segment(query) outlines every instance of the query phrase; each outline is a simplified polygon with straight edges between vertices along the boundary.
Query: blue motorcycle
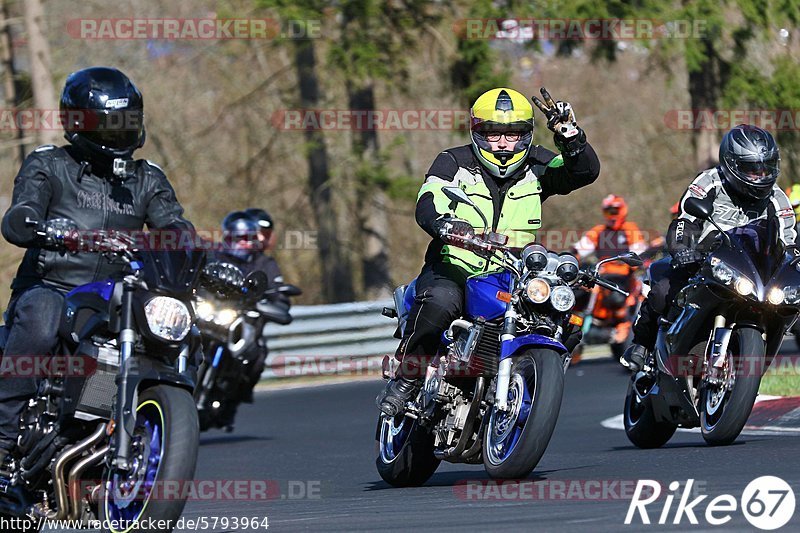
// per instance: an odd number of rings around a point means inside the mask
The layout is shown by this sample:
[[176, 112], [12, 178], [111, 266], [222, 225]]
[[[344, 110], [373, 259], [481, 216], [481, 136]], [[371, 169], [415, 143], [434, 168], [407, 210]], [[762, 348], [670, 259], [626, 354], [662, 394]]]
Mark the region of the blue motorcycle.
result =
[[[570, 352], [580, 340], [580, 320], [571, 313], [575, 300], [573, 285], [600, 286], [625, 294], [622, 289], [598, 275], [599, 265], [591, 270], [580, 270], [576, 258], [570, 254], [552, 252], [537, 244], [529, 244], [520, 252], [504, 246], [504, 237], [490, 232], [485, 217], [460, 188], [442, 189], [451, 200], [472, 206], [480, 215], [485, 225], [483, 236], [463, 239], [463, 246], [482, 255], [497, 266], [498, 270], [469, 277], [466, 283], [464, 317], [454, 320], [444, 335], [438, 353], [427, 369], [424, 385], [415, 399], [407, 404], [405, 411], [393, 417], [381, 414], [376, 430], [377, 468], [382, 478], [392, 486], [415, 486], [423, 484], [435, 471], [441, 462], [482, 464], [492, 478], [513, 479], [526, 477], [535, 468], [545, 451], [555, 427], [562, 400], [565, 373], [571, 358]], [[415, 293], [415, 282], [396, 288], [394, 295], [395, 309], [386, 308], [383, 314], [398, 319], [398, 338], [402, 335]], [[388, 356], [384, 360], [384, 378], [393, 379], [396, 369], [395, 358]], [[603, 261], [621, 260], [633, 266], [642, 265], [636, 254], [625, 254]]]

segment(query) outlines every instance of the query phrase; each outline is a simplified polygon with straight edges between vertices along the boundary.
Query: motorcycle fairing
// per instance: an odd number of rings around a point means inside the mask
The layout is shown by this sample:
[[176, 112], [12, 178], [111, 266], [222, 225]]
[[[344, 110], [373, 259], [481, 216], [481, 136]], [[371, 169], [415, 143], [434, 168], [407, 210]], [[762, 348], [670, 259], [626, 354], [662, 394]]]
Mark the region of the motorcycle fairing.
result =
[[511, 281], [511, 272], [498, 272], [481, 274], [468, 278], [466, 284], [466, 316], [473, 318], [482, 317], [488, 321], [503, 316], [506, 310], [507, 303], [497, 298], [498, 292], [507, 292]]

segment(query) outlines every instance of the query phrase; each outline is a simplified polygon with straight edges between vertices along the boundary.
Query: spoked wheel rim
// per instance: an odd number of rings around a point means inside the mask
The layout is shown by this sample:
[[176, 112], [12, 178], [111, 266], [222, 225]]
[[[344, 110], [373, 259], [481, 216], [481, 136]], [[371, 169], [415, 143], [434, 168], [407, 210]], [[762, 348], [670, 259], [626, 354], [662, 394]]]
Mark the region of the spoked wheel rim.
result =
[[537, 377], [535, 362], [534, 365], [533, 381], [530, 387], [519, 373], [512, 374], [507, 397], [509, 410], [501, 411], [495, 408], [492, 409], [487, 430], [487, 443], [485, 452], [488, 460], [493, 465], [500, 465], [510, 456], [519, 441], [534, 402], [531, 391], [535, 389]]
[[128, 531], [135, 521], [143, 515], [149, 503], [163, 457], [164, 445], [163, 439], [164, 431], [164, 420], [162, 410], [156, 402], [149, 400], [138, 406], [134, 434], [131, 440], [131, 469], [127, 471], [110, 470], [105, 483], [105, 495], [104, 502], [107, 517], [111, 523], [130, 524], [128, 528], [114, 531]]
[[395, 416], [382, 416], [381, 420], [380, 445], [380, 456], [382, 461], [387, 464], [393, 462], [398, 456], [407, 443], [413, 426], [413, 421], [401, 413]]

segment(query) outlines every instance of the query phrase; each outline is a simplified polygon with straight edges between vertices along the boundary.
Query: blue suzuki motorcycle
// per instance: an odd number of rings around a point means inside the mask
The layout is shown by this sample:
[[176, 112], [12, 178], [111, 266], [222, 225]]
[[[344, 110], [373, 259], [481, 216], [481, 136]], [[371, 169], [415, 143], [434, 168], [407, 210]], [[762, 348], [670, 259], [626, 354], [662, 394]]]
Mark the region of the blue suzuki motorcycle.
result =
[[[599, 277], [598, 266], [591, 270], [579, 270], [577, 259], [568, 253], [556, 254], [537, 244], [528, 245], [520, 253], [503, 245], [503, 237], [489, 232], [485, 217], [460, 188], [444, 188], [445, 194], [454, 201], [472, 205], [485, 221], [483, 236], [464, 239], [463, 246], [484, 256], [497, 266], [497, 271], [471, 276], [466, 283], [464, 316], [454, 321], [444, 334], [438, 353], [427, 369], [424, 385], [415, 399], [408, 403], [404, 412], [393, 417], [381, 414], [376, 430], [377, 468], [382, 478], [392, 486], [414, 486], [423, 484], [435, 471], [441, 462], [482, 464], [492, 478], [513, 479], [525, 477], [535, 468], [545, 451], [555, 427], [562, 400], [565, 373], [571, 358], [570, 353], [580, 340], [580, 321], [570, 313], [575, 303], [573, 285], [600, 286], [625, 294], [618, 286]], [[383, 314], [398, 319], [397, 337], [401, 338], [415, 294], [415, 282], [396, 288], [394, 295], [395, 309], [386, 308]], [[384, 360], [384, 378], [391, 379], [396, 373], [395, 359], [388, 355]], [[602, 261], [622, 260], [634, 267], [642, 262], [634, 253]]]

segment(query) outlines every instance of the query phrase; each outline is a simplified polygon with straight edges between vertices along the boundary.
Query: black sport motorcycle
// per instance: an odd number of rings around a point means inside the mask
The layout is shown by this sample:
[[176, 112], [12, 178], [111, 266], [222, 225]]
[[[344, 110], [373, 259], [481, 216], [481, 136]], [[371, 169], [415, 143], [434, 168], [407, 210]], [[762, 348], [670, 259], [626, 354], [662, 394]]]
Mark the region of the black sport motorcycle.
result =
[[[737, 438], [747, 421], [756, 397], [762, 376], [777, 353], [784, 337], [800, 312], [800, 264], [780, 243], [776, 219], [762, 219], [725, 232], [713, 221], [713, 202], [689, 197], [684, 203], [686, 213], [715, 225], [719, 233], [698, 272], [678, 294], [666, 316], [662, 316], [655, 349], [642, 370], [632, 375], [624, 405], [624, 424], [626, 433], [631, 442], [642, 449], [660, 447], [670, 439], [678, 427], [700, 427], [704, 440], [711, 445], [728, 445]], [[651, 265], [650, 277], [657, 280], [669, 266], [668, 259]]]
[[[79, 286], [66, 295], [64, 312], [59, 331], [59, 352], [80, 363], [81, 372], [48, 372], [21, 415], [17, 447], [7, 458], [0, 473], [0, 517], [28, 517], [34, 521], [24, 531], [37, 531], [43, 520], [79, 520], [86, 524], [103, 519], [110, 532], [135, 532], [146, 519], [171, 520], [173, 528], [185, 505], [185, 497], [159, 498], [165, 481], [191, 482], [194, 475], [199, 442], [197, 413], [192, 396], [201, 339], [194, 322], [191, 301], [194, 289], [200, 282], [222, 283], [226, 280], [204, 280], [205, 253], [194, 251], [135, 251], [133, 240], [122, 232], [102, 231], [80, 239], [82, 249], [104, 254], [107, 260], [124, 264], [121, 277]], [[19, 210], [21, 220], [13, 221], [44, 237], [46, 224], [35, 220], [36, 213]]]
[[[264, 363], [267, 353], [266, 341], [263, 335], [264, 325], [269, 322], [286, 325], [293, 321], [288, 307], [279, 302], [270, 302], [268, 297], [278, 294], [293, 296], [300, 295], [302, 291], [293, 285], [285, 284], [266, 291], [259, 295], [244, 295], [237, 299], [221, 298], [207, 291], [196, 298], [195, 305], [198, 326], [201, 331], [205, 361], [200, 369], [194, 395], [197, 406], [201, 432], [215, 427], [222, 428], [228, 432], [232, 431], [235, 413], [239, 403], [250, 400], [254, 382]], [[265, 274], [258, 272], [253, 275], [262, 275], [264, 286], [268, 282]]]

